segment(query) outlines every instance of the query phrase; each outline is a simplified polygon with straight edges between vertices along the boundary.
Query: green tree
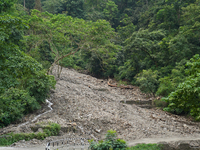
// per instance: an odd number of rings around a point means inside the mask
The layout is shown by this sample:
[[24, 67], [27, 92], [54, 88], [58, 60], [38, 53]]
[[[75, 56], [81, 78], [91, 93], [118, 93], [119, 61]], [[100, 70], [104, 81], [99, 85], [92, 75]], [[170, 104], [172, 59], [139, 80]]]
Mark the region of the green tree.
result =
[[[7, 12], [2, 12], [0, 18], [0, 50], [1, 48], [0, 55], [0, 105], [1, 103], [0, 110], [0, 127], [6, 126], [16, 120], [20, 118], [25, 114], [39, 108], [39, 104], [43, 102], [48, 96], [50, 89], [54, 87], [55, 83], [54, 77], [46, 75], [41, 65], [35, 60], [23, 52], [19, 50], [19, 45], [21, 44], [22, 34], [24, 30], [28, 28], [28, 27], [23, 20], [17, 17], [13, 16]], [[7, 5], [7, 11], [12, 7], [12, 2]]]
[[42, 11], [42, 9], [41, 0], [35, 0], [35, 4], [34, 9], [36, 9], [40, 11]]
[[106, 21], [107, 20], [112, 24], [110, 25], [114, 25], [114, 20], [116, 16], [117, 12], [118, 14], [118, 10], [117, 6], [113, 1], [109, 0], [108, 1], [106, 4], [106, 6], [103, 11]]
[[199, 104], [200, 94], [199, 96], [200, 90], [200, 57], [199, 55], [195, 55], [186, 65], [187, 67], [186, 72], [189, 76], [187, 78], [186, 77], [184, 82], [180, 83], [174, 92], [171, 92], [169, 96], [162, 99], [169, 103], [168, 107], [163, 110], [178, 114], [184, 113], [188, 113], [192, 116], [195, 117], [196, 120], [200, 120], [200, 111], [199, 107], [200, 103]]
[[156, 93], [157, 95], [168, 96], [171, 92], [175, 91], [175, 90], [180, 83], [184, 81], [187, 75], [185, 73], [185, 65], [187, 61], [185, 60], [180, 61], [182, 62], [177, 63], [175, 68], [171, 70], [171, 73], [168, 73], [168, 76], [167, 73], [164, 73], [164, 77], [161, 77], [159, 80], [160, 84], [158, 89]]
[[61, 5], [62, 1], [60, 0], [46, 0], [41, 4], [43, 4], [43, 8], [42, 6], [43, 11], [46, 11], [53, 14], [56, 14], [60, 11], [62, 4]]
[[161, 30], [149, 32], [148, 30], [138, 30], [140, 31], [133, 32], [133, 34], [127, 39], [126, 40], [124, 44], [125, 44], [124, 52], [124, 66], [121, 66], [120, 69], [120, 75], [122, 79], [124, 76], [124, 71], [126, 72], [130, 72], [131, 77], [130, 75], [129, 77], [127, 73], [126, 78], [132, 81], [134, 76], [142, 70], [145, 69], [153, 67], [153, 66], [157, 68], [163, 64], [158, 63], [160, 60], [160, 55], [162, 55], [160, 47], [160, 43], [163, 38], [164, 38], [165, 34], [166, 33]]
[[43, 42], [47, 42], [51, 51], [51, 55], [54, 59], [54, 62], [50, 68], [50, 69], [57, 64], [61, 63], [64, 58], [76, 53], [76, 52], [81, 51], [83, 55], [87, 54], [87, 57], [91, 58], [87, 63], [96, 66], [92, 61], [99, 61], [98, 67], [89, 67], [93, 70], [100, 70], [104, 72], [105, 68], [109, 67], [109, 62], [113, 62], [115, 59], [115, 51], [119, 48], [114, 43], [109, 40], [115, 35], [115, 34], [109, 23], [104, 20], [100, 20], [96, 22], [88, 21], [82, 20], [84, 19], [73, 18], [69, 16], [63, 15], [65, 14], [54, 15], [46, 13], [41, 13], [35, 10], [32, 12], [32, 16], [29, 21], [29, 25], [31, 26], [30, 30], [28, 31], [29, 35], [26, 40], [31, 39], [33, 45], [30, 46], [30, 50], [35, 50], [32, 48], [35, 48]]
[[0, 14], [4, 12], [9, 11], [10, 8], [11, 10], [11, 8], [16, 1], [17, 0], [0, 0]]
[[80, 18], [84, 18], [85, 16], [85, 11], [83, 7], [84, 7], [84, 0], [64, 0], [62, 1], [61, 2], [61, 8], [59, 9], [59, 13], [65, 12], [68, 15], [74, 17]]

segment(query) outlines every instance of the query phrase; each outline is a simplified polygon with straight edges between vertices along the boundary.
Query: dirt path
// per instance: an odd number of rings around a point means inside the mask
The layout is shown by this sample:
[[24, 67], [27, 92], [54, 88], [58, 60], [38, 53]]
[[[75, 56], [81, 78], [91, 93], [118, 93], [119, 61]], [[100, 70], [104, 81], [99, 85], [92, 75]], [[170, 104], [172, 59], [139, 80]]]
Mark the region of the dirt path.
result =
[[[0, 130], [0, 134], [12, 131], [17, 132], [32, 132], [30, 127], [35, 125], [35, 123], [42, 122], [53, 122], [58, 123], [63, 127], [59, 137], [50, 137], [45, 141], [41, 142], [44, 143], [49, 140], [60, 139], [68, 137], [85, 137], [101, 139], [105, 137], [106, 132], [111, 129], [116, 130], [118, 134], [118, 137], [126, 140], [133, 144], [138, 141], [144, 141], [141, 139], [149, 139], [149, 141], [159, 141], [155, 139], [169, 139], [175, 136], [177, 140], [181, 139], [181, 140], [189, 138], [192, 139], [200, 138], [200, 134], [199, 123], [195, 123], [186, 118], [170, 114], [154, 108], [150, 109], [141, 108], [134, 104], [130, 105], [119, 102], [122, 101], [145, 101], [149, 99], [144, 96], [137, 87], [133, 87], [133, 89], [121, 89], [117, 87], [109, 87], [107, 84], [107, 80], [97, 79], [88, 75], [82, 74], [70, 69], [63, 69], [61, 76], [56, 85], [56, 89], [52, 91], [50, 100], [53, 104], [53, 111], [42, 116], [34, 122], [24, 126], [17, 128], [17, 125], [12, 125], [4, 129], [4, 131]], [[43, 109], [31, 115], [25, 117], [24, 121], [31, 120], [36, 115], [49, 109], [45, 106]], [[76, 129], [76, 133], [64, 130], [70, 127]], [[41, 144], [39, 141], [38, 145]]]

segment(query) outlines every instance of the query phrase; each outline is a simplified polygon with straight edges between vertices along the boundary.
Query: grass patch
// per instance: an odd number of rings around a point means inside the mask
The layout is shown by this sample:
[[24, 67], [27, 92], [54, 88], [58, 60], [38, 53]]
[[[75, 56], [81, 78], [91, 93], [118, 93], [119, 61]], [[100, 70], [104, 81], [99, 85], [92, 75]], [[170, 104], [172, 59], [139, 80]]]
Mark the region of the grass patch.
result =
[[138, 144], [138, 145], [131, 147], [127, 148], [127, 150], [161, 150], [161, 145], [155, 144]]
[[37, 133], [17, 133], [19, 134], [10, 133], [6, 135], [1, 136], [0, 139], [0, 146], [8, 146], [12, 144], [21, 140], [24, 140], [28, 141], [32, 139], [44, 140], [45, 138], [50, 136], [54, 136], [58, 135], [61, 128], [59, 124], [54, 123], [50, 123], [49, 125], [43, 127], [43, 132], [40, 132], [36, 134]]

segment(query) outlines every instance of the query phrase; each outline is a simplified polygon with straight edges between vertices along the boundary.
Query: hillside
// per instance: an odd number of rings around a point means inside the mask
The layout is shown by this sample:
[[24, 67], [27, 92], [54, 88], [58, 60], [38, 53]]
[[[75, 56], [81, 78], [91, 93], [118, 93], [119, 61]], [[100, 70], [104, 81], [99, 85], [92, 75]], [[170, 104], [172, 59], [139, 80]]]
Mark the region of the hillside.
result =
[[[185, 139], [191, 139], [200, 138], [199, 133], [200, 133], [199, 124], [191, 121], [183, 116], [173, 115], [156, 108], [146, 109], [148, 108], [142, 108], [134, 104], [130, 105], [119, 101], [134, 101], [138, 100], [143, 101], [152, 100], [141, 93], [137, 87], [133, 87], [133, 89], [123, 89], [116, 87], [109, 87], [107, 84], [107, 80], [99, 79], [92, 77], [92, 76], [80, 73], [72, 69], [68, 69], [64, 68], [62, 73], [60, 79], [57, 79], [56, 89], [51, 91], [51, 98], [48, 100], [54, 104], [52, 106], [53, 110], [37, 118], [36, 120], [32, 121], [36, 115], [43, 113], [49, 110], [45, 103], [42, 109], [33, 114], [24, 117], [22, 122], [18, 124], [13, 124], [0, 130], [0, 134], [7, 133], [13, 131], [17, 133], [22, 132], [28, 133], [33, 132], [30, 128], [42, 131], [39, 128], [38, 124], [44, 124], [50, 122], [59, 123], [61, 126], [60, 136], [56, 137], [49, 137], [42, 141], [34, 140], [27, 142], [21, 141], [12, 145], [16, 147], [23, 147], [41, 145], [41, 144], [45, 145], [47, 141], [69, 137], [82, 137], [103, 139], [107, 130], [113, 129], [117, 131], [118, 137], [131, 142], [143, 140], [147, 138], [151, 141], [155, 139]], [[30, 121], [27, 124], [23, 125], [26, 121]]]

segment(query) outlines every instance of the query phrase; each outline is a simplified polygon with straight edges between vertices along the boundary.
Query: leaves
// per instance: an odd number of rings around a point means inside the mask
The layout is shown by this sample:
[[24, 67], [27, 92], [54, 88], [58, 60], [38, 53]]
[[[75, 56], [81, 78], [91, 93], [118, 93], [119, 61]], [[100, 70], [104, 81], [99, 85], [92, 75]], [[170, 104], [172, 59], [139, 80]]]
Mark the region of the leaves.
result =
[[[195, 117], [196, 120], [199, 120], [200, 112], [199, 106], [200, 108], [199, 102], [200, 96], [199, 98], [200, 88], [200, 75], [199, 70], [200, 72], [200, 67], [195, 65], [200, 63], [200, 60], [199, 55], [195, 55], [187, 64], [186, 66], [188, 67], [186, 72], [189, 73], [190, 76], [186, 77], [184, 82], [180, 83], [174, 92], [170, 93], [171, 94], [167, 97], [162, 99], [164, 100], [168, 102], [169, 102], [169, 104], [167, 108], [165, 110], [177, 113], [178, 114], [183, 113], [181, 112], [187, 113], [189, 112], [191, 116]], [[195, 71], [193, 67], [193, 66], [195, 66]]]
[[27, 29], [27, 26], [22, 19], [9, 14], [2, 14], [0, 17], [0, 61], [1, 59], [0, 68], [0, 105], [1, 103], [0, 110], [0, 127], [6, 126], [15, 121], [19, 119], [25, 114], [33, 111], [41, 107], [39, 104], [45, 100], [49, 94], [49, 90], [55, 86], [55, 82], [54, 77], [46, 75], [44, 69], [43, 71], [42, 65], [19, 49], [19, 45], [21, 44], [22, 34], [24, 29]]
[[90, 143], [90, 147], [88, 147], [92, 150], [99, 150], [97, 149], [106, 150], [114, 149], [117, 150], [121, 149], [123, 150], [127, 148], [127, 145], [125, 141], [121, 139], [117, 139], [117, 136], [116, 131], [110, 130], [108, 130], [106, 136], [106, 137], [104, 141], [100, 141], [97, 143], [96, 144], [93, 140], [89, 141]]
[[140, 88], [141, 91], [147, 93], [149, 93], [155, 95], [156, 92], [158, 87], [159, 82], [158, 81], [158, 72], [156, 71], [153, 72], [150, 68], [149, 70], [144, 70], [136, 76], [136, 84], [138, 84]]
[[[48, 48], [50, 49], [51, 57], [53, 57], [54, 61], [52, 65], [49, 70], [56, 64], [63, 64], [62, 60], [66, 57], [65, 62], [69, 56], [69, 55], [73, 55], [79, 51], [81, 52], [81, 56], [84, 61], [84, 57], [88, 59], [88, 55], [91, 59], [87, 63], [88, 69], [93, 73], [98, 74], [104, 70], [104, 69], [109, 70], [110, 66], [109, 63], [113, 64], [115, 60], [116, 49], [121, 48], [115, 45], [110, 39], [114, 38], [115, 34], [108, 21], [103, 20], [99, 20], [95, 22], [90, 21], [86, 21], [82, 19], [74, 18], [67, 16], [63, 14], [55, 15], [51, 15], [47, 13], [41, 13], [36, 10], [32, 11], [32, 16], [29, 21], [29, 26], [31, 27], [28, 32], [32, 35], [27, 36], [25, 42], [32, 40], [31, 45], [27, 45], [27, 49], [32, 49], [28, 52], [36, 51], [38, 46], [44, 45], [44, 43], [48, 43]], [[99, 70], [95, 73], [94, 70]], [[111, 72], [106, 75], [112, 74]]]

